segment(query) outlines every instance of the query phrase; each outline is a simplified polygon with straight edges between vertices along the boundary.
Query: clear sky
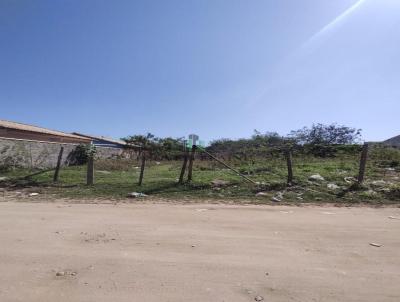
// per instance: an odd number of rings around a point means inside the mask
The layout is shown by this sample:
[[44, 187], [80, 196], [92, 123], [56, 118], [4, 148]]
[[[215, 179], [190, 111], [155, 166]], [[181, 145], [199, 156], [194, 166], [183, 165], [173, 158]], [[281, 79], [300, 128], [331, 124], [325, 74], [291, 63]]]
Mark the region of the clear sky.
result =
[[127, 135], [151, 132], [159, 136], [181, 137], [193, 132], [204, 139], [248, 137], [256, 129], [260, 131], [276, 131], [282, 134], [316, 122], [327, 123], [335, 122], [363, 129], [365, 140], [379, 140], [400, 134], [400, 0], [145, 0], [141, 1], [127, 0], [0, 0], [0, 119], [17, 121], [69, 132], [76, 131], [119, 138]]

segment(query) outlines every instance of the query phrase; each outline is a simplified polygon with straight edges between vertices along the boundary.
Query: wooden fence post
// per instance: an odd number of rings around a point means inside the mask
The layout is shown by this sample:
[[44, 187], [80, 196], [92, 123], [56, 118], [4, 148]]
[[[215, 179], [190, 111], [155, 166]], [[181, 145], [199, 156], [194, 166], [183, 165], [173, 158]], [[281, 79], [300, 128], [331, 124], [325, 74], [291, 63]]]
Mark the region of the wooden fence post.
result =
[[59, 172], [61, 164], [64, 148], [65, 147], [61, 146], [60, 151], [58, 157], [57, 163], [55, 171], [53, 178], [53, 182], [57, 182], [59, 177]]
[[365, 174], [366, 165], [367, 161], [369, 145], [366, 142], [363, 146], [360, 159], [360, 163], [358, 179], [358, 184], [362, 184], [364, 180]]
[[142, 153], [142, 159], [141, 168], [139, 180], [138, 185], [141, 186], [143, 181], [144, 172], [146, 159], [144, 150]]
[[192, 180], [192, 175], [193, 163], [194, 159], [197, 146], [193, 144], [192, 149], [190, 156], [188, 171], [188, 182], [191, 182]]
[[293, 175], [292, 158], [292, 154], [290, 150], [286, 150], [285, 154], [287, 163], [288, 174], [287, 183], [288, 186], [292, 186], [293, 182]]
[[183, 180], [186, 169], [187, 164], [189, 155], [189, 151], [187, 151], [189, 150], [185, 151], [183, 164], [182, 167], [179, 179], [179, 182], [177, 183], [182, 184], [183, 182]]
[[87, 167], [87, 185], [93, 185], [94, 183], [94, 155], [90, 155], [88, 156]]

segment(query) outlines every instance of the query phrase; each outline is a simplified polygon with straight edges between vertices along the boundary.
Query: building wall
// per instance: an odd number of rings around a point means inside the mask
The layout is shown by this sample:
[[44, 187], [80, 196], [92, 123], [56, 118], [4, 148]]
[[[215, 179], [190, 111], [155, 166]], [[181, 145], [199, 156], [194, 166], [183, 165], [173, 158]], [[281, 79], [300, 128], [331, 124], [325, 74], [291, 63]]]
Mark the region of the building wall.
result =
[[65, 164], [70, 153], [76, 148], [77, 144], [66, 144], [45, 142], [0, 138], [0, 166], [2, 166], [32, 168], [53, 168], [56, 164], [61, 146], [64, 146], [64, 150], [63, 154], [62, 163]]
[[[79, 144], [72, 144], [56, 143], [35, 141], [15, 139], [0, 138], [0, 167], [14, 167], [33, 168], [46, 169], [55, 167], [61, 146], [63, 146], [64, 150], [62, 160], [62, 164], [65, 165], [69, 163], [69, 157], [78, 145]], [[117, 148], [101, 147], [96, 147], [96, 159], [104, 159], [121, 157], [126, 158], [134, 158], [135, 155], [134, 151], [132, 154], [127, 150]]]
[[137, 157], [137, 151], [133, 150], [134, 149], [122, 148], [106, 147], [96, 146], [96, 158], [101, 159], [125, 158], [130, 159], [136, 159]]

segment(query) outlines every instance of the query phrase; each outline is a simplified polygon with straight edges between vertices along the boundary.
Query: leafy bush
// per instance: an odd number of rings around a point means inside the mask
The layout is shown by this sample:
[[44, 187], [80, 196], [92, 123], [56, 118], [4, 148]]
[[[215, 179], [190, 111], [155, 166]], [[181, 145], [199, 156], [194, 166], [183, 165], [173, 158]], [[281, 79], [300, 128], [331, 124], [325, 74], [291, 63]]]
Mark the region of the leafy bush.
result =
[[83, 165], [87, 163], [89, 155], [90, 156], [94, 156], [95, 152], [96, 154], [96, 149], [94, 145], [90, 145], [80, 144], [68, 155], [67, 160], [70, 165]]

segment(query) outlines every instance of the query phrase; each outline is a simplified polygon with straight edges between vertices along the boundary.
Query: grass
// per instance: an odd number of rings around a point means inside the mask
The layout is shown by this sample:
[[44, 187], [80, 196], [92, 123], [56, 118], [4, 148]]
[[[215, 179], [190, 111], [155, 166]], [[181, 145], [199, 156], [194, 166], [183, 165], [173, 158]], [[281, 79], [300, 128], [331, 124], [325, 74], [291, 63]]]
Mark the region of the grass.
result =
[[[142, 187], [137, 185], [140, 170], [137, 161], [121, 160], [104, 160], [96, 162], [95, 182], [93, 186], [86, 186], [86, 166], [65, 167], [60, 172], [60, 178], [57, 184], [52, 183], [53, 172], [44, 173], [33, 177], [29, 180], [16, 180], [32, 172], [25, 170], [16, 170], [0, 173], [13, 181], [6, 183], [13, 186], [15, 190], [25, 187], [35, 187], [48, 194], [60, 197], [85, 199], [100, 198], [120, 199], [126, 197], [129, 192], [142, 192], [152, 196], [175, 199], [194, 198], [221, 199], [244, 199], [257, 203], [270, 202], [271, 198], [279, 192], [283, 192], [285, 202], [335, 202], [356, 203], [360, 202], [375, 203], [397, 203], [400, 199], [400, 193], [399, 170], [388, 170], [388, 159], [373, 159], [369, 161], [367, 169], [365, 186], [359, 187], [350, 184], [345, 181], [345, 177], [355, 177], [358, 172], [358, 157], [345, 156], [347, 157], [325, 159], [308, 157], [293, 157], [295, 183], [293, 187], [286, 187], [287, 170], [285, 158], [268, 158], [264, 160], [259, 159], [253, 162], [231, 162], [231, 164], [242, 173], [260, 184], [255, 186], [232, 172], [211, 161], [195, 161], [193, 173], [193, 180], [190, 184], [178, 185], [177, 181], [181, 167], [181, 162], [169, 161], [159, 163], [151, 161], [147, 163]], [[372, 194], [370, 184], [375, 180], [384, 180], [391, 184], [386, 188], [375, 189]], [[231, 182], [227, 186], [219, 188], [212, 187], [211, 182], [216, 179], [225, 180]], [[319, 174], [325, 178], [325, 182], [309, 182], [309, 175]], [[342, 189], [332, 190], [327, 188], [328, 182], [338, 185]], [[256, 193], [261, 191], [265, 192], [263, 196], [256, 197]]]

